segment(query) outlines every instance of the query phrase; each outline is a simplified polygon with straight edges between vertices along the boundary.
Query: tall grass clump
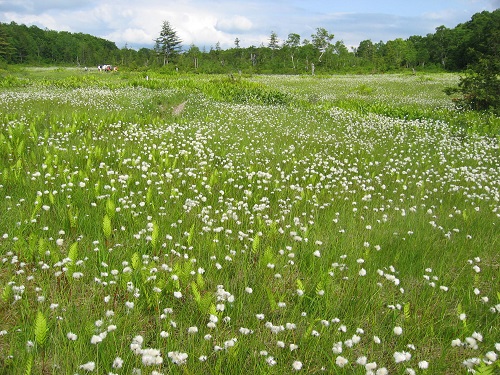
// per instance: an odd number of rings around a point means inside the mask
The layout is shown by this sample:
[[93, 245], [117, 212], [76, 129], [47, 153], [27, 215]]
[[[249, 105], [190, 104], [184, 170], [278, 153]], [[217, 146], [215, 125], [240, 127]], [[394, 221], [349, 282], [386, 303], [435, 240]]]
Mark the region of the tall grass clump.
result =
[[[357, 82], [336, 78], [256, 77], [238, 82], [226, 77], [160, 76], [95, 74], [77, 84], [80, 71], [72, 78], [36, 72], [26, 75], [27, 86], [1, 87], [0, 148], [0, 293], [0, 373], [159, 374], [235, 373], [280, 374], [290, 372], [350, 374], [495, 373], [500, 369], [500, 305], [498, 240], [500, 183], [498, 138], [471, 130], [458, 134], [453, 124], [440, 119], [396, 115], [335, 104], [352, 96], [362, 98], [371, 108], [402, 104], [423, 112], [446, 106], [437, 93], [444, 86], [441, 75], [423, 82], [414, 97], [401, 76], [351, 78]], [[68, 84], [50, 83], [60, 78]]]

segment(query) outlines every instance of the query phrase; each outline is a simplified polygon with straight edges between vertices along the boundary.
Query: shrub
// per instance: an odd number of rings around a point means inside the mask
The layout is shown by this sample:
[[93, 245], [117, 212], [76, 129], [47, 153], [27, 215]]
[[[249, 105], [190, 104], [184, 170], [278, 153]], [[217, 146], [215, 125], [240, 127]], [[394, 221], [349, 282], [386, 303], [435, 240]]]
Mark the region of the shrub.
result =
[[465, 76], [461, 78], [458, 87], [446, 88], [445, 91], [449, 96], [458, 93], [462, 96], [452, 99], [458, 107], [465, 109], [476, 110], [487, 110], [500, 115], [500, 97], [498, 94], [500, 91], [500, 62], [497, 58], [481, 59], [477, 64], [467, 70]]

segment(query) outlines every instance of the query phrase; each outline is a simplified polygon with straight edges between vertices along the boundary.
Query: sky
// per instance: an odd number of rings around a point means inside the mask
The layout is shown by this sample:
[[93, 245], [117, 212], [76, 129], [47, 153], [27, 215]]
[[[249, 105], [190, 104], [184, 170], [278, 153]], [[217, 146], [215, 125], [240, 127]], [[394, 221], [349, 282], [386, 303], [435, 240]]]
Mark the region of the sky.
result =
[[453, 28], [460, 23], [468, 22], [473, 14], [483, 11], [491, 11], [500, 8], [500, 0], [322, 0], [215, 0], [40, 0], [0, 0], [0, 22], [7, 23], [14, 22], [28, 26], [35, 25], [43, 29], [89, 34], [115, 42], [118, 48], [153, 48], [155, 39], [159, 36], [163, 21], [168, 21], [177, 33], [186, 49], [193, 44], [201, 48], [209, 49], [219, 43], [222, 49], [233, 48], [238, 37], [241, 47], [267, 45], [272, 31], [276, 33], [282, 43], [290, 33], [300, 34], [301, 38], [310, 40], [317, 28], [324, 28], [335, 36], [333, 42], [342, 40], [347, 47], [357, 47], [361, 41], [369, 39], [374, 43], [417, 35], [424, 36], [435, 31], [438, 26]]

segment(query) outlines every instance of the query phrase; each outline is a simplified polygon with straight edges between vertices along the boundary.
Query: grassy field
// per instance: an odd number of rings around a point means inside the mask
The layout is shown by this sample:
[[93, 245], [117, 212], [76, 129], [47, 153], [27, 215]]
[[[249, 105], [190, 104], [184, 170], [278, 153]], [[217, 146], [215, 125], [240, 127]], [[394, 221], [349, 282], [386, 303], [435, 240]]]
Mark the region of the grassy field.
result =
[[456, 75], [400, 75], [316, 77], [290, 76], [219, 77], [213, 76], [163, 76], [152, 73], [102, 73], [65, 69], [27, 69], [3, 74], [0, 80], [0, 315], [0, 374], [283, 374], [288, 372], [342, 374], [495, 374], [500, 370], [500, 204], [499, 119], [488, 115], [457, 112], [442, 89], [458, 82]]

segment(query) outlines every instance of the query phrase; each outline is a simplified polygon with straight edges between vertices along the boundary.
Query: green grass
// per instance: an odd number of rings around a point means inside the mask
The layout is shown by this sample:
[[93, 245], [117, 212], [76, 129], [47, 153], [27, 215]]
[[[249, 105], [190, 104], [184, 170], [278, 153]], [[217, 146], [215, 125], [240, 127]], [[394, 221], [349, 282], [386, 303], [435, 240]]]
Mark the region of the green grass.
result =
[[[161, 76], [130, 73], [103, 74], [68, 70], [23, 70], [2, 78], [0, 92], [3, 108], [0, 119], [0, 266], [0, 374], [68, 373], [184, 373], [248, 373], [281, 374], [291, 371], [298, 360], [306, 373], [366, 374], [365, 363], [376, 362], [378, 373], [404, 374], [408, 367], [419, 373], [466, 373], [464, 362], [485, 373], [498, 371], [500, 343], [499, 235], [499, 152], [494, 127], [480, 126], [486, 115], [456, 112], [447, 102], [442, 89], [457, 77], [448, 75], [409, 76], [261, 77]], [[175, 363], [177, 352], [188, 354], [185, 363]], [[342, 341], [342, 354], [331, 350]], [[402, 327], [402, 335], [394, 334], [395, 327]], [[340, 368], [341, 356], [349, 362]]]

